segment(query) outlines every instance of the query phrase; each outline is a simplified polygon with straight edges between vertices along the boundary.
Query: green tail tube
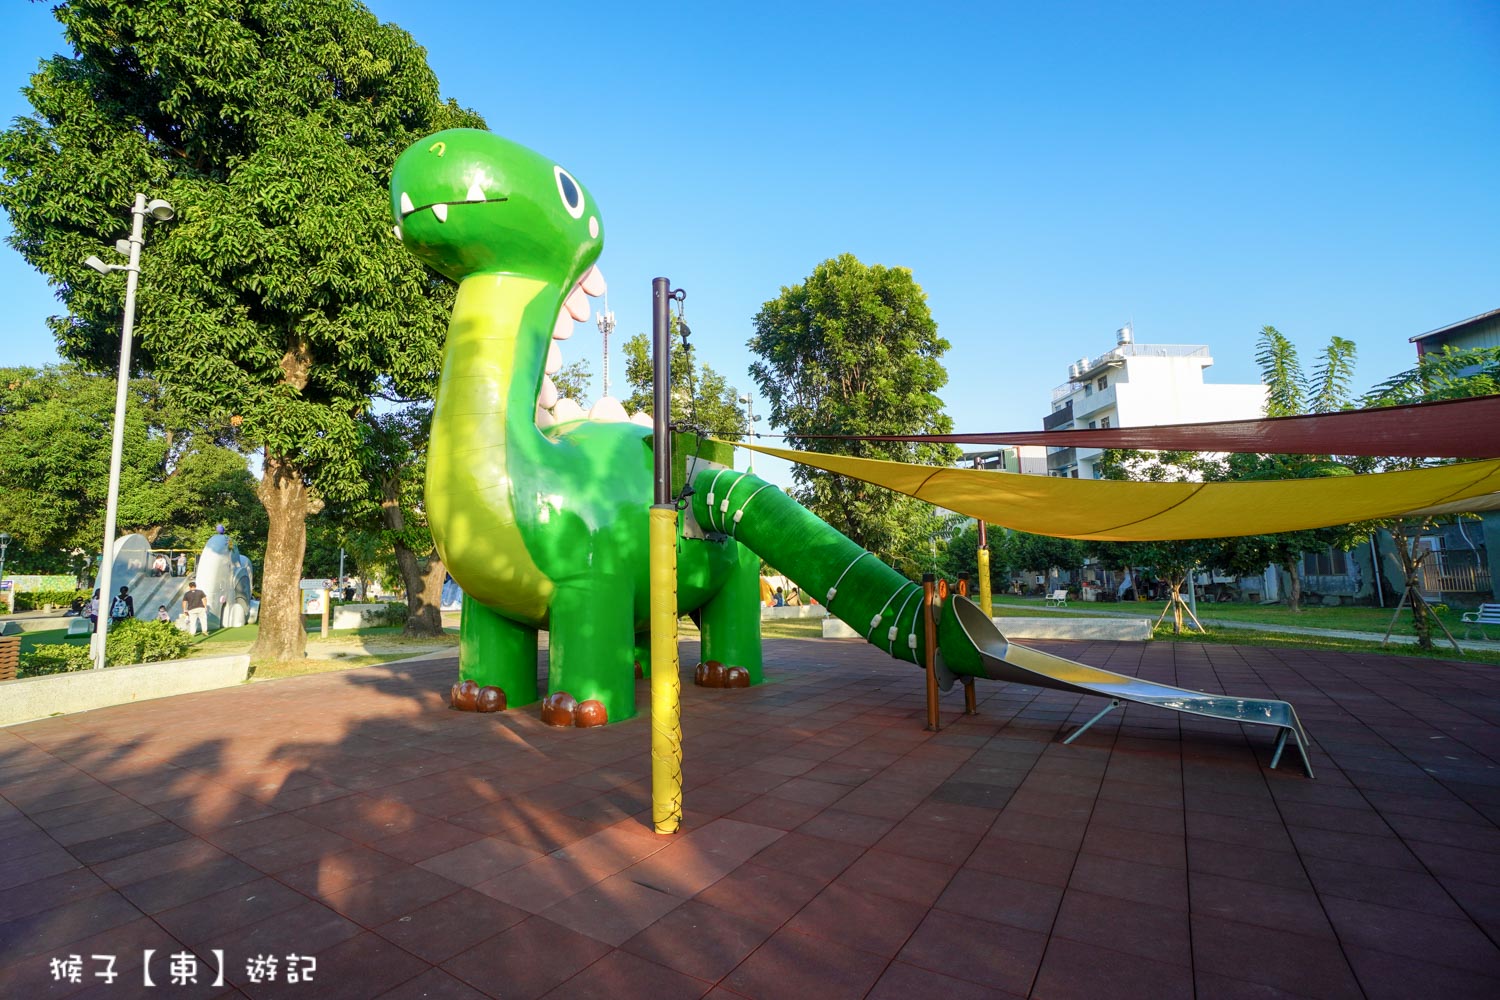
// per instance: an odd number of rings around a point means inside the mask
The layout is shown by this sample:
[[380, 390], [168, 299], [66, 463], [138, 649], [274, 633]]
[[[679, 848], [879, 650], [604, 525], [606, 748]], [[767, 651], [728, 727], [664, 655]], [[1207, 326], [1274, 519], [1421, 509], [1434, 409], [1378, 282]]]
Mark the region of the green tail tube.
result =
[[[693, 511], [703, 530], [730, 535], [777, 568], [875, 646], [898, 659], [920, 665], [923, 645], [922, 587], [910, 581], [779, 490], [753, 474], [726, 470], [705, 470], [694, 479]], [[943, 618], [951, 617], [951, 610], [944, 608]]]

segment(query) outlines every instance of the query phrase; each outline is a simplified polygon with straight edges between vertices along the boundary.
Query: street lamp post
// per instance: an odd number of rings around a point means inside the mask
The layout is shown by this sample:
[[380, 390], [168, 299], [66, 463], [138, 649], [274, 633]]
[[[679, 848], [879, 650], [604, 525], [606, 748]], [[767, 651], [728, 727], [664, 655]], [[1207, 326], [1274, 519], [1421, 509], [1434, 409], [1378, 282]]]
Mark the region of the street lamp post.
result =
[[[0, 581], [4, 581], [4, 566], [6, 557], [6, 553], [12, 536], [6, 532], [0, 531]], [[9, 602], [13, 602], [13, 593], [8, 593], [5, 599]], [[13, 607], [13, 604], [8, 603], [7, 607]]]
[[[746, 423], [745, 433], [747, 438], [753, 438], [755, 434], [755, 424], [760, 418], [753, 415], [753, 398], [747, 394], [738, 396], [738, 401], [745, 405]], [[753, 471], [753, 452], [749, 452], [750, 457], [747, 461], [747, 471]]]
[[145, 194], [137, 192], [132, 210], [133, 219], [130, 240], [116, 242], [116, 250], [127, 255], [128, 263], [123, 265], [107, 263], [92, 255], [84, 262], [101, 273], [122, 270], [127, 272], [125, 303], [112, 439], [111, 458], [104, 531], [103, 555], [98, 582], [100, 605], [93, 649], [96, 668], [104, 668], [107, 631], [113, 599], [112, 589], [113, 549], [122, 461], [124, 420], [128, 391], [135, 305], [144, 223], [147, 216], [162, 222], [170, 220], [175, 214], [171, 204], [161, 199], [147, 200]]

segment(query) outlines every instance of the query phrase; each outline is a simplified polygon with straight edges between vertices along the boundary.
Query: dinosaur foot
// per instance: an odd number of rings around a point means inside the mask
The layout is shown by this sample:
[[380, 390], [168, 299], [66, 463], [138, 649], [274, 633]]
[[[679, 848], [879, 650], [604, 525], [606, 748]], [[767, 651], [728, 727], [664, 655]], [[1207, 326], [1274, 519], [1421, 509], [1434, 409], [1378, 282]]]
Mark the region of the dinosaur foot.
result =
[[559, 727], [574, 726], [580, 728], [586, 728], [605, 725], [608, 721], [606, 708], [599, 700], [588, 700], [580, 703], [565, 691], [557, 691], [552, 693], [542, 702], [541, 719], [546, 724]]
[[502, 711], [506, 708], [506, 695], [502, 689], [492, 686], [481, 686], [472, 680], [465, 680], [454, 684], [450, 691], [450, 707], [459, 710], [486, 713]]
[[718, 661], [711, 660], [697, 664], [694, 673], [694, 683], [698, 686], [716, 688], [747, 688], [751, 685], [748, 671], [742, 667], [726, 667]]

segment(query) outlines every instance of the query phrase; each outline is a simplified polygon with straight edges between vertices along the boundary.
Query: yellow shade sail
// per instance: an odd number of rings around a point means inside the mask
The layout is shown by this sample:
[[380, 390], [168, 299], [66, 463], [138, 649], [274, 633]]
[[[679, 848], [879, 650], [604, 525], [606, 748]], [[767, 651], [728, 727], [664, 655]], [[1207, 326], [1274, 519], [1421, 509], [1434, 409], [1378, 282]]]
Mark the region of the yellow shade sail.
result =
[[1034, 534], [1108, 541], [1148, 541], [1258, 535], [1331, 526], [1398, 515], [1500, 492], [1500, 460], [1477, 461], [1409, 471], [1293, 480], [1217, 483], [1168, 483], [1089, 480], [917, 465], [740, 443], [739, 447], [869, 482], [990, 523]]

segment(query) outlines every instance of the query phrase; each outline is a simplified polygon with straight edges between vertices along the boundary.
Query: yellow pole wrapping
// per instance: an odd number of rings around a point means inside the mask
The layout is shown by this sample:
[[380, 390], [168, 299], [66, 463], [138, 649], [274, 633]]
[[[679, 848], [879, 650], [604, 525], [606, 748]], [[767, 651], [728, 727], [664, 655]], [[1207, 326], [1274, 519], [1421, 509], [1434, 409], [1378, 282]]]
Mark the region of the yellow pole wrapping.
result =
[[656, 505], [650, 509], [650, 614], [652, 665], [650, 682], [651, 698], [652, 815], [655, 833], [672, 834], [678, 832], [682, 819], [682, 741], [678, 644], [677, 559], [676, 546], [678, 513], [674, 505]]
[[986, 547], [978, 549], [978, 568], [979, 604], [986, 617], [993, 617], [990, 569], [990, 550]]

